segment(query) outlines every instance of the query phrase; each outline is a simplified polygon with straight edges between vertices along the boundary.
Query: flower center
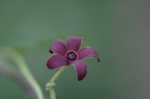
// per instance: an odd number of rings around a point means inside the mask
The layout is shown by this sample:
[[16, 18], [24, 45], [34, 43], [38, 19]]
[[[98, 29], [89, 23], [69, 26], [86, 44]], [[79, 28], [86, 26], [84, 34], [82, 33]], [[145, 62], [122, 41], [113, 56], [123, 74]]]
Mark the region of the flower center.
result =
[[75, 52], [71, 51], [67, 53], [67, 59], [73, 61], [77, 59], [77, 54]]

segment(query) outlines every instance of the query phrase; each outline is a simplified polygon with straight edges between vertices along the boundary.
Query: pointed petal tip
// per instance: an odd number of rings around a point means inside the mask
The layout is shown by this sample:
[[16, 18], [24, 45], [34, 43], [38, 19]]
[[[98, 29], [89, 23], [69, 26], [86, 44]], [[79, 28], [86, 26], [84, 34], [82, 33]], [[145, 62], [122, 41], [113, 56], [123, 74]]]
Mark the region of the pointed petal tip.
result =
[[49, 51], [52, 55], [53, 53], [52, 49], [49, 49]]
[[48, 61], [50, 60], [47, 60], [46, 65], [47, 68], [50, 69], [55, 69], [55, 67], [52, 67], [50, 62]]
[[46, 67], [49, 69], [55, 69], [51, 67], [48, 61], [46, 63]]
[[84, 75], [80, 76], [76, 79], [78, 79], [78, 81], [83, 81], [81, 80], [85, 79], [86, 75], [86, 72]]
[[97, 58], [97, 62], [101, 62], [101, 60], [98, 56]]
[[87, 74], [87, 64], [80, 60], [76, 60], [78, 61], [73, 62], [75, 70], [76, 70], [77, 77], [78, 81], [80, 81], [84, 79]]
[[54, 41], [53, 42], [51, 48], [49, 50], [50, 53], [54, 53], [53, 52], [58, 54], [62, 54], [63, 55], [64, 54], [66, 50], [66, 46], [64, 42], [60, 40], [56, 40]]
[[102, 60], [99, 58], [99, 55], [97, 53], [92, 47], [88, 46], [89, 47], [84, 48], [79, 51], [79, 55], [80, 59], [90, 58], [94, 58], [98, 60], [96, 61], [99, 62]]

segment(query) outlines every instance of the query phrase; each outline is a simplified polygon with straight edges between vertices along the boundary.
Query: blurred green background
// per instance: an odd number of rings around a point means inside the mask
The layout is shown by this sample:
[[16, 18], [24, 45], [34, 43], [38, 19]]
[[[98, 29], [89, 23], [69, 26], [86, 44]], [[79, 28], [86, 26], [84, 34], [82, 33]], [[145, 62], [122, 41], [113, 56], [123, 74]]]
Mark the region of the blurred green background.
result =
[[[144, 88], [143, 90], [144, 82], [144, 78], [143, 69], [144, 67], [143, 50], [145, 39], [144, 32], [144, 1], [142, 0], [0, 0], [0, 46], [14, 47], [18, 49], [20, 53], [24, 56], [33, 74], [41, 86], [44, 92], [48, 97], [48, 93], [45, 89], [45, 85], [46, 83], [55, 71], [49, 70], [46, 68], [45, 63], [49, 56], [48, 49], [50, 46], [52, 41], [56, 39], [65, 39], [68, 37], [73, 35], [78, 36], [82, 36], [85, 38], [84, 45], [90, 45], [94, 47], [98, 52], [101, 57], [102, 61], [101, 63], [98, 63], [94, 60], [87, 60], [88, 64], [88, 74], [86, 78], [81, 82], [76, 81], [76, 76], [72, 67], [69, 67], [67, 71], [61, 75], [60, 79], [57, 82], [57, 99], [139, 99], [144, 98]], [[21, 87], [14, 81], [11, 80], [4, 76], [0, 75], [0, 99], [30, 99], [25, 94]], [[10, 65], [11, 69], [15, 67], [14, 65]]]

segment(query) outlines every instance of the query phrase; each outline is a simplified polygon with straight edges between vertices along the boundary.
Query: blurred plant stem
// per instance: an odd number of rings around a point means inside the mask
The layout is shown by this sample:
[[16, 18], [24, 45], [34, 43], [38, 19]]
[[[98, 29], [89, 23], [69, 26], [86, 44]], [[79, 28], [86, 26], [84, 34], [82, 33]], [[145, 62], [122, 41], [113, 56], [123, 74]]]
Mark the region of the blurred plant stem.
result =
[[24, 76], [23, 76], [18, 72], [15, 71], [11, 69], [6, 67], [7, 66], [2, 66], [1, 64], [0, 69], [0, 74], [5, 76], [12, 80], [16, 81], [25, 91], [27, 97], [28, 95], [28, 98], [31, 97], [31, 99], [37, 99], [36, 93], [35, 92], [32, 88], [32, 87], [29, 83]]
[[49, 91], [50, 99], [56, 99], [56, 93], [55, 89], [56, 83], [55, 82], [61, 74], [63, 71], [64, 73], [65, 67], [63, 67], [61, 68], [57, 71], [56, 72], [49, 81], [46, 85], [46, 87]]
[[0, 57], [9, 59], [9, 60], [14, 62], [18, 68], [20, 73], [22, 74], [31, 86], [33, 90], [36, 94], [37, 99], [44, 99], [44, 97], [41, 89], [39, 85], [34, 78], [31, 73], [30, 70], [29, 70], [27, 65], [23, 57], [20, 53], [15, 50], [11, 48], [0, 48], [0, 52], [1, 56]]

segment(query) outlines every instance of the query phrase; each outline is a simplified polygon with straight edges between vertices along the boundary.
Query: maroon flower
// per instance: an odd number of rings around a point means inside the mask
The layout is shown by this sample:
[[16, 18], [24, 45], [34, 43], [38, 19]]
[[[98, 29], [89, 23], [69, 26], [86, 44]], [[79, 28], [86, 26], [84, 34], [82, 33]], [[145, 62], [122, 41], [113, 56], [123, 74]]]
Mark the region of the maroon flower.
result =
[[97, 58], [98, 61], [100, 61], [100, 60], [97, 55], [95, 50], [91, 47], [87, 47], [87, 48], [80, 49], [81, 42], [83, 41], [83, 38], [79, 37], [71, 37], [67, 39], [66, 45], [63, 41], [57, 40], [55, 40], [52, 45], [52, 46], [49, 51], [52, 53], [54, 53], [54, 55], [48, 59], [47, 64], [47, 66], [49, 69], [53, 69], [64, 66], [69, 66], [67, 65], [73, 64], [74, 67], [77, 73], [78, 79], [79, 80], [81, 80], [86, 76], [87, 72], [87, 65], [88, 64], [84, 63], [83, 59], [90, 58], [90, 57], [93, 58]]

